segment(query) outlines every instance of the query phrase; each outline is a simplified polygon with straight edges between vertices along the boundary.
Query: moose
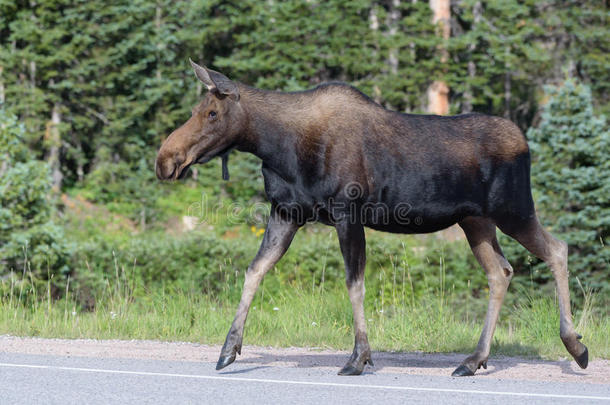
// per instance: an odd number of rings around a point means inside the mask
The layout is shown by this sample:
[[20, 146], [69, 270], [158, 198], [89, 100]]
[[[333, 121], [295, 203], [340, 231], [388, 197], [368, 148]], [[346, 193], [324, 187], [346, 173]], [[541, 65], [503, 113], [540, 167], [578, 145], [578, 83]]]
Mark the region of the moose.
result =
[[[588, 366], [588, 350], [573, 326], [568, 285], [568, 247], [542, 227], [536, 215], [530, 185], [530, 153], [526, 139], [518, 127], [507, 119], [476, 113], [448, 116], [406, 114], [385, 109], [354, 87], [344, 83], [326, 83], [309, 90], [294, 92], [264, 91], [233, 81], [220, 73], [191, 62], [195, 74], [208, 90], [206, 96], [192, 111], [192, 116], [163, 142], [156, 160], [156, 176], [162, 180], [182, 179], [191, 165], [205, 163], [216, 157], [223, 157], [223, 177], [228, 176], [227, 157], [232, 149], [251, 153], [261, 159], [265, 193], [271, 206], [264, 236], [258, 252], [246, 271], [241, 300], [216, 365], [217, 371], [231, 364], [241, 352], [244, 326], [254, 295], [265, 273], [277, 263], [288, 249], [297, 230], [307, 222], [314, 221], [333, 226], [336, 230], [345, 266], [346, 282], [353, 313], [355, 343], [353, 351], [339, 375], [360, 375], [367, 364], [373, 365], [366, 329], [364, 306], [365, 236], [364, 227], [400, 234], [431, 233], [459, 223], [474, 255], [486, 273], [489, 286], [489, 303], [481, 335], [475, 350], [453, 371], [452, 376], [472, 376], [481, 367], [486, 368], [492, 339], [502, 303], [513, 274], [513, 269], [505, 257], [496, 237], [496, 228], [513, 238], [550, 267], [556, 283], [560, 314], [560, 338], [581, 369]], [[386, 208], [382, 216], [378, 207]]]

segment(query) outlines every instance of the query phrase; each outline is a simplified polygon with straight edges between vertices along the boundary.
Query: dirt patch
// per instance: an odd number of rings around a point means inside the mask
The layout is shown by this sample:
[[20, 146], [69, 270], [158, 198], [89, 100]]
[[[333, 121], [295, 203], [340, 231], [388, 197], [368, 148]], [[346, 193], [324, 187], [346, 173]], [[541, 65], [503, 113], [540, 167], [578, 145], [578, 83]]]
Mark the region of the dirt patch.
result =
[[61, 201], [65, 208], [72, 216], [74, 221], [80, 221], [81, 225], [85, 221], [100, 218], [104, 218], [105, 230], [110, 231], [123, 231], [133, 233], [138, 231], [137, 225], [131, 220], [123, 216], [110, 212], [107, 208], [102, 205], [98, 205], [91, 202], [79, 195], [71, 197], [66, 194], [61, 194]]
[[[71, 356], [102, 358], [129, 358], [174, 361], [205, 362], [217, 362], [221, 347], [183, 342], [100, 340], [78, 339], [74, 340], [31, 338], [0, 336], [0, 353], [18, 353], [40, 355]], [[602, 384], [610, 384], [610, 360], [591, 360], [586, 370], [580, 369], [574, 362], [567, 359], [560, 361], [546, 361], [507, 357], [490, 357], [487, 370], [480, 369], [477, 373], [478, 378], [544, 381], [563, 381]], [[329, 350], [321, 350], [314, 348], [274, 348], [251, 346], [245, 346], [237, 361], [243, 364], [298, 368], [324, 368], [339, 369], [347, 360], [349, 353]], [[366, 372], [402, 374], [449, 376], [454, 369], [464, 358], [463, 354], [396, 353], [389, 352], [373, 352], [375, 366], [366, 368]]]

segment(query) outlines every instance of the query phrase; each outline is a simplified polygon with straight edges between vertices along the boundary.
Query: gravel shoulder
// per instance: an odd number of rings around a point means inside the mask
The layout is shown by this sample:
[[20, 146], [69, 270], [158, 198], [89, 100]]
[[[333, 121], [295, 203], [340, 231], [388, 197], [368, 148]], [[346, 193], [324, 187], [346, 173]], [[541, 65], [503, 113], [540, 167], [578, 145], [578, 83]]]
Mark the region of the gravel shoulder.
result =
[[[201, 362], [216, 362], [221, 348], [216, 345], [206, 345], [184, 342], [138, 341], [77, 339], [73, 340], [4, 336], [0, 336], [0, 353], [11, 353], [76, 357], [159, 360], [174, 361]], [[487, 370], [480, 369], [477, 373], [478, 378], [536, 381], [575, 382], [594, 384], [610, 384], [610, 360], [591, 360], [587, 369], [581, 370], [571, 358], [554, 361], [497, 356], [491, 354]], [[346, 352], [313, 348], [277, 348], [250, 346], [244, 346], [236, 361], [244, 365], [296, 368], [339, 369], [347, 360], [350, 353]], [[409, 353], [373, 352], [374, 367], [368, 367], [365, 371], [383, 374], [400, 374], [442, 376], [449, 376], [454, 369], [465, 358], [463, 354]]]

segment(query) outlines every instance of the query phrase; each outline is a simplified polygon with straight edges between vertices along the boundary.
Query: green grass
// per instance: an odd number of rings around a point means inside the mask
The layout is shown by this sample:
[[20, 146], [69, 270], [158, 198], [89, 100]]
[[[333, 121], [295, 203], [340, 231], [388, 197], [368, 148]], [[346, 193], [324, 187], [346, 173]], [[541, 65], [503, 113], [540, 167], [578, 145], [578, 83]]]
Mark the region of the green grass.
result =
[[[89, 242], [93, 247], [79, 254], [67, 284], [34, 280], [28, 268], [21, 280], [17, 275], [0, 279], [0, 334], [49, 337], [112, 339], [148, 339], [219, 344], [223, 342], [237, 307], [243, 281], [243, 271], [255, 253], [261, 238], [259, 225], [242, 218], [237, 225], [228, 221], [229, 200], [203, 229], [182, 235], [168, 234], [163, 228], [140, 232], [138, 227], [121, 216], [79, 200], [74, 196], [73, 206], [66, 215], [66, 227], [73, 243]], [[470, 353], [474, 350], [482, 328], [487, 302], [487, 280], [464, 241], [450, 243], [430, 237], [394, 235], [368, 231], [365, 311], [368, 320], [369, 340], [374, 350]], [[265, 278], [255, 298], [245, 330], [244, 345], [301, 346], [351, 350], [353, 343], [351, 308], [344, 285], [343, 261], [333, 229], [320, 226], [308, 226], [297, 234], [289, 252]], [[552, 284], [539, 285], [534, 279], [537, 274], [523, 271], [513, 278], [495, 335], [491, 355], [500, 354], [555, 359], [569, 356], [559, 338], [559, 317]], [[607, 294], [594, 295], [572, 284], [571, 292], [575, 308], [575, 323], [592, 358], [610, 358], [610, 323]], [[202, 200], [200, 189], [184, 185], [159, 201], [163, 211], [176, 215], [190, 213], [189, 208]], [[91, 302], [94, 310], [84, 310]], [[61, 285], [62, 291], [51, 291]]]
[[[213, 299], [202, 294], [193, 295], [178, 291], [167, 293], [150, 291], [137, 297], [132, 296], [124, 284], [108, 285], [107, 293], [98, 302], [97, 308], [92, 312], [81, 311], [71, 298], [53, 301], [46, 297], [27, 297], [28, 291], [17, 287], [0, 302], [0, 334], [48, 337], [112, 339], [151, 339], [167, 341], [186, 341], [221, 345], [229, 328], [236, 306], [236, 292], [232, 286], [221, 298]], [[263, 287], [255, 298], [245, 330], [244, 344], [276, 346], [280, 347], [297, 346], [351, 350], [353, 343], [351, 309], [346, 292], [341, 289], [320, 289], [288, 288], [272, 295]], [[368, 296], [366, 309], [370, 342], [374, 350], [379, 350], [469, 353], [475, 348], [484, 317], [465, 310], [464, 304], [448, 294], [444, 297], [438, 294], [424, 299], [381, 303]], [[525, 299], [521, 305], [503, 307], [503, 315], [495, 334], [492, 354], [515, 355], [551, 359], [569, 356], [560, 341], [558, 331], [559, 319], [555, 300], [548, 296]], [[576, 325], [593, 358], [610, 358], [610, 323], [607, 317], [596, 315], [591, 311], [592, 303], [590, 294], [585, 308], [577, 312]]]

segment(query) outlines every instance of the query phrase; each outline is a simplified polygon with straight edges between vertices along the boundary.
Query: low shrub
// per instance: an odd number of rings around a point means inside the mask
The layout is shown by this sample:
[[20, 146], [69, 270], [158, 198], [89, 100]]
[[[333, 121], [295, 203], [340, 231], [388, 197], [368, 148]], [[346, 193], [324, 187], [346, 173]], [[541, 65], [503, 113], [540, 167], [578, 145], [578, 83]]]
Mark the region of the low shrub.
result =
[[0, 109], [0, 276], [7, 277], [10, 273], [25, 274], [33, 280], [52, 280], [54, 291], [62, 288], [70, 271], [69, 262], [73, 247], [66, 239], [63, 228], [56, 223], [55, 214], [58, 201], [57, 196], [52, 190], [52, 182], [48, 163], [33, 159], [23, 143], [25, 129], [14, 116], [10, 116]]

